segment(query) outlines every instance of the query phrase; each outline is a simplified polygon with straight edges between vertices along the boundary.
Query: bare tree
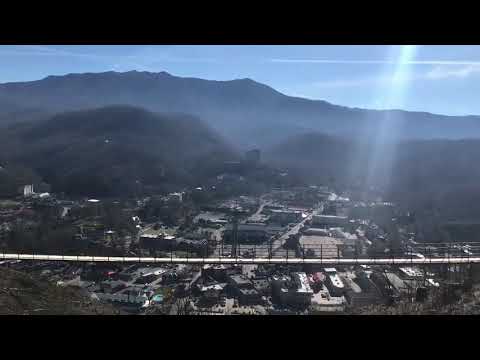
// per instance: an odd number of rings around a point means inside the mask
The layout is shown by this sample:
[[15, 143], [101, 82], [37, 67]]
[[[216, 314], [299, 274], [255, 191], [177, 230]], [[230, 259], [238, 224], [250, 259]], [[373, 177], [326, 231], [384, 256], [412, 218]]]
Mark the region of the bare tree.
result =
[[190, 297], [184, 297], [186, 298], [181, 298], [177, 299], [173, 306], [173, 314], [178, 315], [187, 315], [191, 314], [191, 310], [192, 310], [190, 302]]

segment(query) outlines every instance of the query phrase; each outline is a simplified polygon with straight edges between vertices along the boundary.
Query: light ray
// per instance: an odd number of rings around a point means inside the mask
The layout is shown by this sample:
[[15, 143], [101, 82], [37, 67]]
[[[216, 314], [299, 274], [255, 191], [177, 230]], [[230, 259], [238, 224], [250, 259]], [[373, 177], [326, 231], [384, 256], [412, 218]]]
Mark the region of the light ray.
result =
[[[398, 113], [386, 110], [384, 118], [380, 119], [371, 151], [367, 173], [367, 185], [371, 187], [380, 184], [387, 186], [390, 184], [392, 174], [393, 164], [395, 160], [395, 142], [401, 137], [402, 125], [402, 121], [398, 117]], [[381, 107], [385, 109], [397, 109], [403, 106], [408, 93], [411, 76], [411, 66], [416, 53], [417, 47], [413, 45], [408, 45], [400, 47], [400, 54], [396, 58], [392, 79], [385, 94], [380, 96]]]

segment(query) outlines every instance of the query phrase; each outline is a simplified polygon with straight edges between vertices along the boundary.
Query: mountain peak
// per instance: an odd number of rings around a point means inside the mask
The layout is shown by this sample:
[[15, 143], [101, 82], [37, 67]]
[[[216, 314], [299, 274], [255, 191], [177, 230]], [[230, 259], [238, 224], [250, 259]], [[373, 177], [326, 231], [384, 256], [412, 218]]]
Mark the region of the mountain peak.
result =
[[154, 72], [134, 70], [128, 71], [110, 71], [95, 73], [90, 72], [82, 73], [70, 73], [62, 75], [50, 75], [39, 81], [45, 80], [46, 81], [67, 79], [82, 78], [100, 78], [111, 77], [132, 76], [157, 77], [170, 77], [174, 76], [165, 71], [158, 72]]
[[145, 71], [133, 70], [129, 70], [131, 71], [121, 72], [112, 72], [119, 75], [127, 74], [136, 75], [161, 76], [174, 76], [169, 73], [165, 71], [155, 72]]
[[258, 84], [257, 82], [250, 78], [243, 78], [241, 79], [237, 79], [240, 81], [252, 83]]

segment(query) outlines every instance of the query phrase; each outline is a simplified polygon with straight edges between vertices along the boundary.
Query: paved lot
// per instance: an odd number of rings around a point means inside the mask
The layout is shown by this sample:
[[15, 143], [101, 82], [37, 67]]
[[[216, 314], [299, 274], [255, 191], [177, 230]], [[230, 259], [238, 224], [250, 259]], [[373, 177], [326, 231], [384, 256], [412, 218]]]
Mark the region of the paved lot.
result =
[[[312, 235], [303, 235], [300, 239], [300, 243], [301, 247], [305, 249], [306, 252], [309, 248], [315, 252], [315, 256], [320, 257], [327, 258], [338, 257], [337, 246], [343, 244], [343, 241], [340, 239], [324, 236]], [[340, 256], [342, 255], [340, 252]]]

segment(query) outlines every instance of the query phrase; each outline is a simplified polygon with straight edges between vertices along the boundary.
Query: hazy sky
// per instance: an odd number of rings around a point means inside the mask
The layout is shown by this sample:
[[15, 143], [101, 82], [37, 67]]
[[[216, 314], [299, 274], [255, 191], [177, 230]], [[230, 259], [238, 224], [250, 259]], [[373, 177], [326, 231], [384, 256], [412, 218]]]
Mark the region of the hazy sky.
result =
[[266, 84], [286, 94], [322, 100], [345, 106], [371, 108], [398, 108], [454, 115], [475, 114], [480, 115], [480, 46], [265, 46], [49, 46], [0, 46], [0, 82], [37, 80], [49, 75], [59, 75], [69, 73], [136, 70], [153, 72], [166, 71], [174, 75], [219, 80], [227, 80], [247, 77]]

